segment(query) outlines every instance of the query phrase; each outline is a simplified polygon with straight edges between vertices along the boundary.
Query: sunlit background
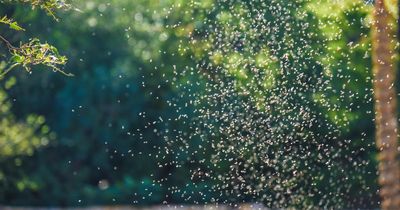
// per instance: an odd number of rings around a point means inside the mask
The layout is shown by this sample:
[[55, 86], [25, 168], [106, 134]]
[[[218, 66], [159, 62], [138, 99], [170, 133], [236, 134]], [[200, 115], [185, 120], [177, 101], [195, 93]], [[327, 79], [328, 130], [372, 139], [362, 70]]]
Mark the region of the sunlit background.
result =
[[[8, 26], [0, 25], [0, 34], [15, 44], [35, 37], [56, 47], [69, 60], [62, 70], [75, 76], [68, 76], [41, 66], [34, 67], [30, 73], [21, 68], [14, 69], [0, 80], [0, 205], [12, 206], [71, 207], [81, 206], [122, 205], [142, 206], [176, 204], [191, 205], [217, 204], [228, 205], [251, 203], [273, 208], [378, 208], [380, 200], [378, 192], [376, 151], [374, 141], [374, 120], [371, 77], [371, 41], [370, 28], [372, 4], [361, 0], [271, 0], [89, 0], [71, 2], [72, 8], [57, 10], [54, 18], [43, 10], [15, 1], [0, 1], [0, 16], [6, 15], [19, 22], [25, 31], [10, 30]], [[5, 68], [6, 56], [1, 57], [0, 68]], [[7, 50], [4, 45], [0, 45], [2, 56]]]

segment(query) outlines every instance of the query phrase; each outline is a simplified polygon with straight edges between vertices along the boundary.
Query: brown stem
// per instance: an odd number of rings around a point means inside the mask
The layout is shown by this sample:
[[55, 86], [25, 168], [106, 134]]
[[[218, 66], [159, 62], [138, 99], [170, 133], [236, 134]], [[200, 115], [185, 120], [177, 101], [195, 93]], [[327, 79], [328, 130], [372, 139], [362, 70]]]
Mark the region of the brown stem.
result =
[[15, 49], [15, 47], [6, 39], [2, 36], [0, 34], [0, 40], [4, 42], [6, 45], [9, 51], [12, 51], [10, 50]]

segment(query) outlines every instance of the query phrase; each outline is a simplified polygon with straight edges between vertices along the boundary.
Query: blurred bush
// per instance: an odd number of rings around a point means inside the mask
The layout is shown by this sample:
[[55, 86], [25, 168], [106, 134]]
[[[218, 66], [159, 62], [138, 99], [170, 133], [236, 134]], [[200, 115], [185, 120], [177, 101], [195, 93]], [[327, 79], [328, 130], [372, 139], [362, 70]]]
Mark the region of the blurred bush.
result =
[[[0, 130], [0, 159], [0, 203], [10, 205], [33, 205], [62, 206], [114, 204], [205, 203], [216, 201], [243, 202], [258, 199], [250, 196], [230, 196], [210, 187], [222, 180], [208, 178], [200, 180], [192, 179], [193, 171], [199, 168], [206, 170], [214, 169], [227, 174], [232, 173], [226, 163], [211, 164], [212, 142], [221, 136], [212, 137], [208, 143], [194, 137], [188, 142], [189, 148], [205, 147], [204, 153], [182, 152], [181, 145], [169, 145], [165, 138], [175, 138], [178, 134], [194, 132], [191, 125], [166, 120], [179, 118], [180, 113], [193, 113], [188, 118], [195, 117], [194, 109], [178, 102], [179, 112], [168, 104], [177, 98], [190, 97], [180, 85], [192, 80], [201, 83], [189, 91], [201, 93], [201, 85], [208, 82], [207, 78], [190, 75], [175, 76], [176, 69], [183, 71], [204, 64], [216, 74], [222, 69], [228, 70], [238, 92], [250, 92], [260, 111], [270, 91], [282, 81], [277, 72], [285, 58], [290, 68], [302, 69], [313, 88], [318, 86], [317, 75], [332, 82], [332, 86], [323, 92], [316, 88], [303, 91], [304, 95], [293, 95], [291, 100], [322, 114], [314, 118], [321, 122], [329, 122], [341, 130], [336, 142], [327, 142], [329, 146], [345, 142], [348, 148], [338, 151], [342, 159], [337, 159], [338, 174], [322, 171], [329, 178], [344, 180], [346, 187], [334, 189], [329, 180], [323, 179], [312, 184], [320, 194], [304, 198], [304, 205], [317, 205], [321, 199], [329, 200], [328, 205], [335, 205], [340, 201], [344, 207], [376, 207], [378, 201], [375, 168], [375, 151], [373, 144], [372, 104], [365, 99], [371, 98], [369, 40], [369, 26], [364, 21], [369, 15], [368, 5], [361, 6], [362, 2], [336, 5], [327, 1], [314, 1], [288, 6], [288, 22], [282, 22], [271, 13], [264, 14], [263, 19], [276, 25], [281, 31], [274, 38], [269, 34], [254, 34], [253, 26], [244, 24], [254, 20], [258, 14], [241, 11], [245, 5], [249, 8], [275, 3], [256, 1], [204, 1], [195, 5], [188, 1], [129, 0], [95, 1], [71, 2], [79, 11], [73, 10], [57, 15], [61, 21], [56, 23], [42, 11], [2, 3], [0, 13], [18, 19], [27, 32], [16, 36], [15, 40], [36, 36], [59, 48], [69, 59], [66, 70], [76, 76], [69, 77], [45, 71], [34, 71], [30, 74], [20, 71], [12, 72], [2, 83], [5, 88], [0, 92], [2, 123]], [[264, 78], [262, 88], [255, 91], [254, 77], [247, 66], [269, 69], [272, 77]], [[218, 26], [229, 24], [221, 34], [231, 38], [226, 45], [221, 44], [207, 24]], [[311, 49], [299, 55], [298, 64], [284, 56], [289, 50], [294, 53], [307, 42]], [[271, 38], [283, 44], [274, 59], [267, 43]], [[342, 171], [353, 168], [349, 157], [359, 161], [365, 161], [362, 171]], [[323, 136], [332, 130], [328, 128], [314, 127], [308, 132], [321, 133], [320, 142], [324, 141]], [[299, 23], [308, 22], [322, 27], [309, 27], [303, 35]], [[301, 89], [298, 78], [292, 77], [285, 87], [295, 86]], [[237, 32], [251, 38], [243, 40], [228, 36]], [[300, 116], [296, 110], [278, 119]], [[355, 92], [357, 97], [337, 98]], [[328, 15], [324, 8], [337, 8]], [[325, 104], [337, 104], [337, 108], [331, 109]], [[282, 33], [289, 26], [295, 29], [290, 32]], [[266, 189], [257, 198], [271, 192]], [[18, 85], [10, 85], [15, 77]], [[161, 184], [156, 180], [169, 179]], [[159, 134], [167, 129], [170, 133]], [[237, 60], [244, 62], [235, 66]], [[320, 40], [328, 40], [321, 45]], [[249, 49], [244, 46], [257, 46]]]

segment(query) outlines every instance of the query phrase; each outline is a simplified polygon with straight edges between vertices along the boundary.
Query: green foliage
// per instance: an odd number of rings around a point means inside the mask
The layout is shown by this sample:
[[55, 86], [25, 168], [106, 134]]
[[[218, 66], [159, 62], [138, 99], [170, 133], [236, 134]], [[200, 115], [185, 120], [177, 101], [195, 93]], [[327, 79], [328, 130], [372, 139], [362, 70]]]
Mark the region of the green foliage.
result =
[[[35, 149], [44, 145], [47, 145], [50, 139], [50, 132], [48, 126], [45, 125], [44, 117], [32, 114], [27, 116], [26, 120], [18, 122], [15, 118], [10, 111], [11, 107], [11, 104], [7, 95], [4, 90], [0, 90], [0, 137], [0, 150], [1, 158], [7, 158], [15, 156], [26, 155], [32, 155]], [[5, 89], [11, 88], [15, 82], [15, 78], [10, 78], [5, 84]]]
[[[15, 85], [16, 80], [13, 76], [4, 82], [4, 86], [0, 90], [0, 163], [2, 166], [0, 169], [0, 188], [5, 189], [11, 187], [19, 191], [30, 189], [36, 189], [37, 187], [36, 183], [30, 178], [26, 176], [16, 175], [15, 172], [17, 172], [23, 163], [23, 157], [32, 156], [37, 149], [46, 145], [55, 138], [55, 134], [50, 132], [49, 128], [46, 124], [43, 116], [32, 114], [27, 115], [25, 119], [17, 119], [11, 111], [11, 101], [6, 92]], [[6, 169], [9, 168], [15, 169], [10, 173]], [[0, 194], [4, 194], [4, 190], [0, 190]], [[4, 67], [4, 62], [1, 62], [2, 66]]]
[[18, 3], [19, 2], [31, 5], [32, 9], [34, 9], [37, 7], [38, 7], [43, 10], [46, 11], [47, 14], [51, 16], [55, 19], [57, 20], [55, 13], [58, 10], [66, 10], [71, 8], [71, 6], [67, 1], [63, 0], [6, 0], [9, 2], [14, 2]]
[[9, 25], [10, 28], [14, 30], [20, 31], [21, 30], [26, 30], [24, 29], [20, 26], [19, 26], [17, 22], [12, 20], [13, 19], [10, 19], [6, 16], [5, 16], [0, 19], [0, 23], [2, 23], [8, 25]]
[[54, 71], [59, 72], [67, 76], [72, 76], [72, 74], [64, 72], [60, 67], [66, 64], [67, 58], [59, 54], [57, 49], [53, 46], [46, 43], [42, 44], [38, 39], [32, 39], [28, 42], [20, 45], [19, 47], [15, 47], [11, 45], [8, 41], [4, 39], [0, 36], [0, 37], [8, 46], [11, 57], [8, 63], [9, 67], [5, 70], [1, 71], [0, 78], [4, 77], [5, 75], [13, 69], [18, 66], [22, 66], [27, 72], [31, 72], [32, 66], [41, 65], [48, 67]]
[[[13, 69], [18, 66], [22, 66], [27, 72], [31, 72], [32, 66], [39, 65], [43, 65], [50, 68], [54, 71], [59, 72], [63, 74], [68, 76], [72, 76], [72, 74], [66, 73], [59, 67], [65, 65], [67, 60], [66, 56], [61, 56], [58, 51], [55, 47], [47, 43], [41, 43], [39, 39], [35, 38], [31, 39], [26, 43], [22, 43], [17, 47], [13, 46], [6, 38], [0, 35], [0, 40], [7, 47], [11, 57], [8, 63], [9, 67], [3, 70], [0, 75], [0, 78], [3, 78], [5, 74], [6, 74]], [[39, 7], [47, 12], [47, 14], [52, 16], [56, 18], [54, 14], [55, 10], [60, 9], [67, 9], [71, 6], [64, 1], [56, 0], [19, 0], [17, 1], [7, 1], [12, 3], [15, 2], [21, 2], [30, 4], [32, 8]], [[0, 23], [8, 25], [12, 29], [18, 31], [25, 31], [17, 22], [7, 16], [3, 16], [0, 20]]]
[[53, 46], [46, 43], [42, 44], [38, 39], [33, 39], [26, 43], [18, 47], [11, 47], [10, 51], [12, 56], [10, 60], [11, 65], [21, 65], [26, 71], [30, 72], [33, 65], [43, 65], [55, 71], [63, 73], [65, 75], [70, 76], [73, 74], [68, 74], [61, 70], [59, 66], [62, 66], [66, 64], [67, 58], [64, 56], [59, 55], [58, 50]]
[[[200, 168], [205, 171], [219, 167], [221, 175], [232, 173], [228, 163], [210, 161], [213, 150], [209, 144], [229, 139], [223, 136], [210, 137], [208, 143], [194, 138], [185, 146], [168, 141], [183, 133], [191, 133], [193, 128], [167, 119], [175, 119], [182, 113], [193, 113], [190, 107], [180, 104], [179, 113], [167, 103], [181, 96], [181, 92], [202, 93], [201, 86], [192, 87], [190, 91], [181, 87], [191, 81], [201, 84], [210, 82], [207, 77], [196, 75], [175, 77], [175, 73], [207, 64], [211, 75], [221, 76], [221, 71], [226, 71], [235, 85], [238, 101], [250, 100], [258, 110], [265, 110], [269, 95], [278, 93], [276, 87], [297, 88], [301, 94], [291, 94], [289, 104], [277, 103], [271, 113], [279, 123], [289, 119], [297, 119], [301, 122], [309, 122], [297, 109], [286, 114], [291, 102], [320, 114], [314, 117], [318, 122], [329, 123], [340, 130], [335, 141], [327, 142], [323, 136], [331, 131], [318, 125], [300, 133], [320, 133], [317, 142], [338, 149], [330, 170], [317, 161], [311, 166], [296, 166], [306, 177], [300, 180], [288, 179], [287, 185], [319, 190], [287, 205], [298, 207], [325, 205], [358, 208], [375, 208], [378, 204], [372, 109], [370, 75], [369, 7], [361, 6], [362, 1], [304, 1], [300, 4], [288, 4], [293, 1], [261, 1], [253, 5], [246, 1], [200, 1], [195, 4], [191, 1], [123, 0], [96, 0], [78, 2], [76, 6], [84, 12], [60, 15], [63, 21], [56, 25], [39, 12], [17, 6], [1, 7], [1, 11], [24, 25], [30, 22], [29, 32], [46, 38], [68, 56], [70, 62], [66, 65], [76, 76], [70, 80], [45, 70], [39, 74], [30, 70], [35, 63], [43, 63], [51, 68], [65, 65], [65, 59], [52, 47], [33, 39], [11, 51], [11, 64], [26, 66], [33, 74], [14, 72], [19, 84], [15, 87], [9, 79], [8, 98], [16, 99], [11, 110], [16, 115], [9, 118], [9, 125], [26, 125], [25, 139], [36, 139], [34, 146], [26, 142], [20, 144], [10, 137], [15, 155], [1, 156], [0, 177], [16, 177], [12, 182], [4, 182], [0, 189], [0, 203], [15, 205], [41, 205], [62, 206], [114, 204], [207, 203], [220, 199], [235, 202], [252, 202], [265, 196], [277, 195], [269, 186], [256, 197], [238, 196], [233, 189], [230, 196], [210, 188], [219, 180], [205, 179], [193, 179], [192, 172]], [[258, 18], [251, 8], [259, 8], [275, 2], [286, 2], [288, 9], [283, 22], [271, 14], [264, 14], [263, 20], [270, 22], [280, 34], [259, 33], [251, 22]], [[51, 139], [51, 134], [41, 133], [42, 127], [48, 127], [57, 134], [57, 138], [50, 141], [41, 138]], [[38, 113], [46, 118], [46, 126], [41, 117], [34, 117], [35, 127], [26, 120], [32, 113]], [[232, 151], [232, 158], [249, 158], [259, 151], [238, 154]], [[282, 77], [293, 68], [303, 73], [301, 77]], [[298, 136], [305, 146], [317, 146], [308, 137]], [[323, 92], [318, 87], [318, 77], [330, 83]], [[154, 131], [162, 131], [168, 129], [167, 141]], [[353, 164], [362, 161], [361, 171], [355, 171]], [[227, 39], [222, 45], [214, 29]], [[310, 147], [310, 159], [316, 159], [318, 154]], [[297, 50], [305, 45], [311, 47], [299, 55]], [[279, 40], [279, 47], [267, 43], [271, 39]], [[286, 132], [296, 131], [296, 127], [286, 124]], [[343, 187], [332, 185], [332, 180], [341, 180]], [[199, 147], [206, 148], [203, 154], [192, 152]], [[314, 88], [302, 89], [301, 81]], [[321, 26], [301, 28], [304, 23]], [[205, 104], [218, 110], [218, 103]], [[169, 180], [161, 184], [153, 181], [161, 179]], [[247, 37], [243, 41], [233, 33]], [[161, 118], [165, 123], [152, 124]], [[37, 149], [30, 157], [21, 154], [26, 154]], [[29, 36], [24, 33], [22, 39], [29, 40]], [[11, 113], [9, 104], [5, 113]], [[14, 22], [7, 17], [4, 22]], [[329, 104], [336, 104], [334, 109], [330, 108]], [[279, 166], [290, 163], [282, 161]], [[156, 156], [164, 157], [161, 162]], [[286, 148], [282, 145], [277, 150]]]
[[[60, 66], [66, 65], [66, 57], [60, 55], [55, 47], [46, 43], [42, 44], [38, 39], [31, 39], [26, 43], [22, 43], [17, 47], [13, 46], [3, 35], [8, 33], [2, 31], [2, 35], [0, 35], [0, 43], [7, 47], [0, 50], [0, 80], [3, 84], [0, 88], [0, 163], [2, 166], [0, 169], [0, 189], [14, 188], [19, 192], [26, 190], [35, 190], [39, 187], [35, 181], [21, 172], [20, 168], [23, 163], [23, 158], [32, 156], [36, 150], [49, 144], [50, 140], [54, 139], [54, 133], [51, 133], [49, 127], [46, 125], [44, 117], [36, 114], [27, 114], [24, 119], [17, 118], [12, 111], [12, 103], [7, 93], [16, 83], [15, 77], [6, 78], [6, 74], [15, 68], [19, 66], [23, 67], [26, 71], [31, 72], [32, 67], [38, 65], [43, 65], [55, 71], [63, 73], [65, 75], [70, 75], [61, 70]], [[47, 11], [48, 14], [54, 16], [55, 9], [61, 8], [60, 1], [35, 1], [21, 1], [25, 3], [30, 3], [32, 7], [39, 7]], [[3, 16], [0, 20], [0, 24], [4, 24], [14, 31], [26, 31], [17, 22], [7, 16]], [[0, 195], [4, 195], [4, 190], [0, 190]], [[18, 1], [6, 1], [12, 3]]]
[[[274, 157], [282, 151], [289, 151], [273, 165], [277, 168], [264, 173], [284, 174], [276, 180], [268, 179], [265, 183], [257, 176], [243, 178], [243, 188], [232, 186], [226, 187], [226, 192], [239, 200], [247, 200], [246, 194], [254, 194], [255, 200], [263, 200], [267, 194], [276, 199], [271, 203], [279, 208], [291, 206], [302, 208], [309, 206], [334, 206], [344, 208], [368, 207], [377, 204], [377, 194], [375, 149], [373, 145], [373, 120], [371, 99], [369, 19], [371, 8], [362, 1], [271, 1], [267, 3], [260, 1], [229, 1], [224, 3], [218, 2], [211, 7], [198, 6], [195, 14], [191, 14], [195, 21], [207, 16], [205, 27], [201, 24], [194, 25], [192, 20], [182, 21], [180, 27], [185, 29], [183, 37], [189, 37], [189, 47], [183, 43], [181, 52], [191, 55], [201, 64], [206, 64], [211, 75], [221, 81], [234, 86], [237, 96], [232, 98], [234, 110], [240, 109], [241, 113], [254, 112], [243, 107], [243, 102], [248, 106], [254, 106], [255, 112], [262, 110], [265, 115], [261, 115], [260, 119], [270, 119], [273, 128], [282, 130], [283, 135], [270, 139], [275, 142], [289, 137], [289, 142], [260, 149], [259, 153]], [[254, 158], [251, 152], [247, 153], [242, 151], [254, 151], [254, 144], [260, 145], [259, 140], [264, 138], [261, 131], [266, 125], [256, 122], [248, 124], [258, 128], [254, 130], [256, 137], [248, 137], [244, 143], [239, 140], [233, 143], [235, 149], [229, 150], [229, 143], [236, 136], [241, 137], [246, 129], [231, 133], [206, 138], [223, 148], [221, 152], [245, 165], [248, 159], [261, 164], [254, 164], [255, 169], [266, 167], [261, 156]], [[300, 147], [318, 148], [322, 145], [327, 146], [326, 154], [333, 148], [332, 164], [320, 165], [316, 148], [307, 156], [307, 164], [312, 165], [312, 169], [295, 160], [299, 158], [297, 152]], [[285, 193], [275, 189], [276, 183], [287, 183], [283, 189], [290, 189], [294, 195], [308, 194], [306, 199], [282, 199], [287, 203], [279, 203], [279, 197], [286, 197]], [[220, 109], [219, 100], [210, 100], [205, 111], [214, 110], [216, 114]], [[222, 123], [216, 126], [214, 130], [235, 130]], [[234, 177], [239, 171], [221, 171], [221, 175], [231, 172], [227, 177]], [[297, 126], [306, 122], [316, 126], [301, 126], [301, 131]], [[242, 121], [252, 121], [251, 117], [243, 117]], [[301, 178], [296, 178], [293, 173], [305, 175]], [[223, 91], [213, 90], [223, 97]], [[275, 13], [268, 8], [279, 8]], [[346, 157], [351, 157], [352, 162], [346, 162]], [[239, 121], [236, 126], [246, 126]], [[329, 139], [334, 131], [334, 141]], [[305, 183], [313, 183], [309, 189]], [[231, 121], [241, 118], [239, 114]], [[266, 129], [264, 133], [273, 133]], [[299, 146], [290, 146], [299, 142]], [[317, 188], [318, 194], [312, 193]], [[289, 170], [286, 165], [292, 166]]]

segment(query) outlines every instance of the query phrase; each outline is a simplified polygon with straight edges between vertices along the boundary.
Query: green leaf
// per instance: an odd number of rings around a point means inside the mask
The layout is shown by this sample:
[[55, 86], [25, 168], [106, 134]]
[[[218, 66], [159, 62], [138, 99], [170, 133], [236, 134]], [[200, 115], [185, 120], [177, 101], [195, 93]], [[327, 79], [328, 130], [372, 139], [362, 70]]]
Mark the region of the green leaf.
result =
[[9, 26], [10, 26], [10, 28], [18, 31], [23, 30], [25, 30], [23, 28], [19, 26], [16, 22], [12, 22]]
[[18, 55], [14, 55], [11, 59], [12, 62], [19, 63], [21, 63], [26, 59], [22, 56]]
[[2, 23], [8, 25], [9, 25], [10, 28], [18, 31], [19, 31], [23, 30], [22, 31], [26, 30], [24, 29], [20, 26], [19, 25], [16, 21], [14, 21], [6, 16], [5, 16], [0, 19], [0, 23]]

